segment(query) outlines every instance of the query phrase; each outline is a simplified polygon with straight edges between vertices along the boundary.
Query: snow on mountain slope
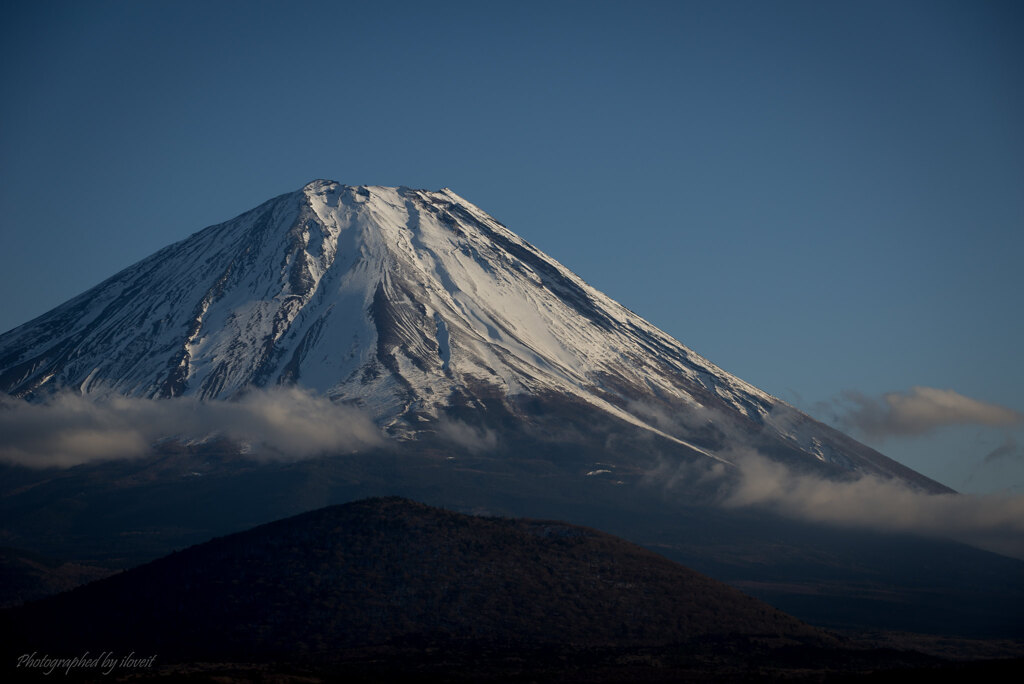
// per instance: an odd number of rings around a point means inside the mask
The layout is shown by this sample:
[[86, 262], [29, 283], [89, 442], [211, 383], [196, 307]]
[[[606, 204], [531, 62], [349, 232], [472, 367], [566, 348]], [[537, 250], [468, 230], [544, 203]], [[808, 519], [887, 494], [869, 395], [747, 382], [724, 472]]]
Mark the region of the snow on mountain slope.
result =
[[231, 399], [251, 387], [298, 383], [338, 400], [355, 402], [393, 430], [442, 415], [455, 402], [472, 405], [495, 395], [513, 407], [518, 396], [564, 396], [710, 457], [725, 461], [737, 435], [759, 438], [808, 459], [852, 470], [916, 480], [916, 475], [720, 369], [595, 289], [454, 192], [342, 185], [322, 179], [164, 249], [44, 315], [0, 336], [0, 390], [29, 399], [62, 389], [98, 396], [117, 394], [155, 398], [191, 395], [206, 399]]

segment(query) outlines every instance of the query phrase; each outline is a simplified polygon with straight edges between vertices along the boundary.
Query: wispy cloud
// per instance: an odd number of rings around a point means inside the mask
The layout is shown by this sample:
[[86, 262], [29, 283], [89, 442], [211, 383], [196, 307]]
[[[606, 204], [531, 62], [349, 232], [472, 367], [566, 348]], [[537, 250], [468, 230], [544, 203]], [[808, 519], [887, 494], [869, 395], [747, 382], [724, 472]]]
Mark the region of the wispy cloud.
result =
[[892, 436], [907, 436], [922, 435], [948, 425], [975, 425], [1003, 427], [1024, 424], [1024, 413], [999, 405], [985, 402], [962, 395], [950, 389], [940, 389], [918, 386], [907, 392], [890, 392], [876, 398], [852, 390], [844, 392], [839, 399], [824, 405], [819, 405], [818, 409], [831, 413], [834, 421], [845, 430], [859, 433], [869, 438], [882, 439]]
[[683, 410], [647, 401], [634, 400], [627, 403], [626, 410], [653, 426], [671, 434], [703, 428], [710, 424], [724, 424], [731, 421], [729, 416], [721, 412], [696, 404], [688, 406]]
[[849, 481], [834, 481], [807, 474], [798, 474], [778, 463], [751, 452], [732, 456], [738, 467], [738, 478], [720, 502], [725, 507], [764, 507], [787, 516], [820, 523], [949, 538], [1008, 555], [1024, 559], [1024, 496], [1005, 494], [979, 495], [953, 494], [927, 494], [912, 489], [897, 481], [865, 476]]
[[452, 419], [440, 421], [436, 427], [436, 434], [444, 440], [472, 452], [481, 452], [494, 450], [498, 444], [497, 435], [491, 430], [484, 428], [472, 426], [463, 422]]
[[358, 410], [294, 387], [251, 392], [236, 402], [202, 402], [189, 398], [155, 400], [115, 397], [101, 402], [73, 394], [60, 394], [45, 403], [33, 404], [9, 397], [0, 397], [0, 463], [39, 467], [68, 467], [95, 461], [136, 458], [150, 454], [154, 444], [162, 439], [199, 440], [217, 436], [248, 445], [254, 458], [285, 460], [301, 459], [327, 453], [347, 452], [380, 444], [385, 440], [373, 422]]
[[1007, 461], [1024, 462], [1024, 450], [1020, 447], [1012, 436], [1007, 435], [1002, 444], [997, 447], [984, 456], [982, 463], [988, 465], [1003, 461]]

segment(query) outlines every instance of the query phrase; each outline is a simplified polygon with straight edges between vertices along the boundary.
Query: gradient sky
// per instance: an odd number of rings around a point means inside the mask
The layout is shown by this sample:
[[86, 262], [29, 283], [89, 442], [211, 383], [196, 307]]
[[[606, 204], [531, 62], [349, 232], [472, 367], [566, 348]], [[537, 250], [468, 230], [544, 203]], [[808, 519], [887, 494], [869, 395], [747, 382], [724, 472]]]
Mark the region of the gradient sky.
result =
[[[1024, 490], [1024, 302], [1024, 6], [1017, 2], [388, 2], [37, 2], [5, 2], [0, 23], [0, 239], [3, 250], [1, 330], [19, 326], [161, 247], [319, 177], [347, 183], [454, 189], [599, 288], [730, 372], [836, 425], [916, 469], [962, 491]], [[893, 408], [881, 395], [935, 387], [1009, 411], [1010, 418], [991, 426], [977, 413], [940, 412], [920, 435], [877, 419], [869, 435], [858, 422]]]

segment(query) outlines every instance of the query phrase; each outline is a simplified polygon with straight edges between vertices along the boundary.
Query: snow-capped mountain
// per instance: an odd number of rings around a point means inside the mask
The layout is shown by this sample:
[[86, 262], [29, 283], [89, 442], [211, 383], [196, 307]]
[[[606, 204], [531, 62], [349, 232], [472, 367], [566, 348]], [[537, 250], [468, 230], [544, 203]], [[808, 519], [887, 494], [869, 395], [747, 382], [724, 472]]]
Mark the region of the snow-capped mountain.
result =
[[594, 288], [454, 192], [342, 185], [320, 179], [164, 249], [44, 315], [0, 336], [0, 390], [32, 400], [63, 389], [97, 397], [112, 394], [157, 398], [191, 395], [204, 399], [231, 399], [251, 388], [293, 383], [362, 407], [394, 434], [408, 437], [453, 411], [500, 406], [507, 416], [523, 416], [550, 402], [568, 402], [595, 412], [600, 419], [631, 426], [708, 459], [727, 462], [738, 446], [750, 446], [789, 463], [897, 477], [937, 491], [943, 488], [725, 372]]

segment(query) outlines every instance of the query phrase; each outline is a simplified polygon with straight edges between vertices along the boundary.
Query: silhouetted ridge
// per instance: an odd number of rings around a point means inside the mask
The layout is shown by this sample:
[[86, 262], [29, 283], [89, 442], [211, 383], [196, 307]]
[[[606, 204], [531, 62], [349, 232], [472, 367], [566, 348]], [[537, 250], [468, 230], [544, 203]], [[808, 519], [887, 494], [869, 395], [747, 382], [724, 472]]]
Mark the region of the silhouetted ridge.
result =
[[106, 580], [6, 613], [5, 622], [16, 644], [46, 644], [48, 648], [108, 650], [117, 647], [161, 654], [162, 659], [296, 657], [333, 658], [343, 649], [387, 644], [467, 642], [518, 645], [630, 646], [681, 643], [698, 637], [756, 635], [824, 642], [822, 633], [736, 590], [618, 538], [590, 529], [553, 521], [472, 517], [397, 498], [380, 498], [325, 508], [201, 544]]

